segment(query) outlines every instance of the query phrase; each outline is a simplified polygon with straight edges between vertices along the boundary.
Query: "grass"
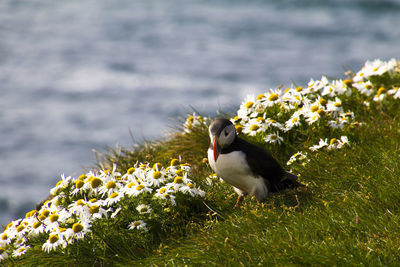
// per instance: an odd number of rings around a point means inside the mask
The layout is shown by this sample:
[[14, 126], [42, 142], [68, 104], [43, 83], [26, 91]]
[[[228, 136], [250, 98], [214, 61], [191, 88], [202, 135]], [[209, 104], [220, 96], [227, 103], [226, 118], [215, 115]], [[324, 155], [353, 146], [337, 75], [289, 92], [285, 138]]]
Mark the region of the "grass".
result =
[[[365, 106], [361, 95], [353, 94], [344, 100], [345, 107], [354, 111], [357, 120], [363, 124], [349, 126], [345, 133], [351, 141], [351, 145], [338, 150], [319, 150], [310, 154], [308, 164], [294, 164], [290, 166], [293, 172], [300, 174], [300, 180], [307, 187], [278, 193], [270, 196], [265, 203], [259, 204], [255, 199], [247, 198], [239, 209], [233, 209], [236, 196], [230, 185], [216, 181], [210, 184], [205, 178], [214, 173], [204, 161], [209, 143], [207, 122], [194, 126], [187, 134], [179, 125], [168, 138], [144, 143], [138, 147], [109, 149], [105, 154], [98, 154], [98, 169], [111, 169], [115, 162], [119, 172], [124, 173], [137, 162], [158, 162], [167, 167], [172, 158], [180, 158], [191, 165], [191, 178], [207, 193], [203, 199], [189, 199], [182, 197], [180, 205], [169, 213], [159, 214], [158, 221], [153, 221], [155, 231], [144, 235], [133, 234], [125, 228], [134, 215], [130, 210], [137, 206], [136, 200], [126, 200], [125, 209], [117, 220], [105, 219], [94, 222], [91, 238], [80, 240], [66, 250], [58, 250], [49, 254], [41, 252], [41, 245], [30, 249], [25, 255], [2, 262], [6, 265], [41, 266], [47, 265], [56, 266], [220, 266], [352, 266], [356, 265], [377, 266], [397, 266], [400, 258], [400, 102], [392, 99]], [[292, 154], [316, 144], [320, 137], [333, 137], [340, 133], [322, 126], [302, 127], [295, 134], [286, 136], [291, 141], [285, 145], [266, 144], [260, 136], [251, 137], [241, 136], [269, 150], [284, 167]], [[384, 79], [376, 83], [389, 89], [391, 84]], [[400, 74], [393, 82], [398, 86], [400, 82]]]
[[[398, 106], [387, 113], [380, 113], [368, 118], [368, 123], [357, 134], [356, 143], [350, 148], [333, 152], [322, 152], [312, 158], [308, 165], [300, 169], [301, 181], [307, 184], [307, 188], [278, 194], [270, 197], [264, 205], [257, 204], [255, 200], [248, 199], [238, 211], [226, 208], [215, 214], [206, 226], [200, 226], [189, 236], [176, 240], [173, 244], [163, 243], [154, 255], [138, 262], [130, 262], [137, 265], [170, 266], [235, 266], [302, 265], [321, 266], [341, 265], [396, 266], [400, 260], [400, 146], [400, 135], [399, 110]], [[224, 195], [231, 204], [235, 203], [228, 190], [217, 193]], [[209, 203], [215, 210], [229, 204]]]

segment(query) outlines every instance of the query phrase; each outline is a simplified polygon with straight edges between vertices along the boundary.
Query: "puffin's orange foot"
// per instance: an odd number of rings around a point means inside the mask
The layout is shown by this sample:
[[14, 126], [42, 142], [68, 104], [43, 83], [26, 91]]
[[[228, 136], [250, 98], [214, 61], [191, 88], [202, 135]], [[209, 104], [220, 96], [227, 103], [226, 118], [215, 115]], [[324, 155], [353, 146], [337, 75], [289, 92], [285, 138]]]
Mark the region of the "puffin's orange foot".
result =
[[238, 208], [241, 203], [244, 199], [244, 196], [240, 195], [239, 195], [235, 204], [233, 208]]

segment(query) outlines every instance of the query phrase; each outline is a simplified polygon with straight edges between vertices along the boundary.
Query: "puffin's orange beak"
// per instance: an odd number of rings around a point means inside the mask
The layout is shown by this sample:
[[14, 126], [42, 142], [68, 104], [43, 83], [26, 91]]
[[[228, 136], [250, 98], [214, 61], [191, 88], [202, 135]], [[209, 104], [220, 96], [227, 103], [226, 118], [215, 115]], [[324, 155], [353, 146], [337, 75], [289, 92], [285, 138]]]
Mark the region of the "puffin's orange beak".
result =
[[218, 137], [216, 136], [214, 136], [213, 141], [213, 151], [214, 161], [216, 162], [219, 155], [218, 139]]

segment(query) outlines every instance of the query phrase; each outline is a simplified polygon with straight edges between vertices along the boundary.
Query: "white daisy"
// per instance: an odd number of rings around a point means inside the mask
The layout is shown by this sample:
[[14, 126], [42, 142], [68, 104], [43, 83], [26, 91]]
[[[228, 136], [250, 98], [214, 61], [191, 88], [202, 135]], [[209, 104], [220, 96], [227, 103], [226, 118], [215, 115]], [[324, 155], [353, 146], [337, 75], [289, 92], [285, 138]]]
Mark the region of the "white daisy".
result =
[[194, 184], [190, 183], [187, 184], [179, 189], [180, 191], [184, 193], [188, 193], [192, 196], [194, 197], [197, 196], [203, 197], [205, 196], [205, 192], [196, 188]]
[[22, 255], [26, 253], [30, 248], [30, 246], [28, 245], [22, 245], [18, 247], [13, 251], [12, 255], [13, 257], [17, 257]]
[[70, 244], [74, 242], [75, 240], [84, 238], [87, 233], [92, 231], [90, 229], [91, 226], [89, 222], [84, 222], [80, 221], [82, 222], [77, 222], [73, 224], [71, 228], [68, 228], [65, 232], [64, 236], [65, 238]]
[[286, 132], [297, 126], [301, 125], [301, 123], [300, 112], [295, 112], [288, 121], [285, 122], [285, 127], [284, 131]]
[[138, 205], [136, 209], [139, 213], [140, 214], [146, 214], [151, 212], [152, 210], [152, 209], [149, 205], [141, 204], [139, 206]]
[[142, 183], [138, 184], [133, 182], [128, 184], [121, 189], [122, 190], [120, 191], [129, 196], [131, 196], [135, 197], [141, 194], [151, 193], [153, 190], [153, 189], [149, 187], [147, 183]]
[[277, 132], [276, 133], [268, 134], [264, 139], [264, 141], [270, 143], [274, 143], [281, 144], [283, 142], [283, 138], [279, 136]]
[[156, 191], [158, 192], [154, 194], [154, 198], [156, 198], [164, 200], [169, 202], [173, 205], [177, 204], [176, 203], [175, 200], [175, 196], [172, 194], [176, 192], [170, 188], [164, 187], [161, 188]]
[[56, 233], [51, 233], [47, 241], [42, 245], [42, 250], [48, 253], [50, 253], [50, 251], [55, 250], [60, 246], [62, 247], [66, 247], [66, 242], [62, 236]]
[[280, 102], [281, 100], [280, 96], [281, 98], [282, 91], [279, 89], [270, 89], [265, 95], [265, 100], [263, 104], [267, 107], [270, 107]]
[[186, 184], [192, 182], [187, 178], [187, 174], [183, 175], [185, 176], [176, 176], [173, 181], [164, 186], [170, 190], [173, 189], [171, 190], [177, 191]]
[[353, 83], [353, 87], [354, 87], [362, 94], [367, 96], [371, 96], [373, 94], [374, 90], [373, 84], [369, 81], [363, 82], [359, 81], [361, 82]]
[[243, 129], [242, 132], [250, 136], [254, 136], [261, 132], [265, 132], [265, 128], [263, 126], [263, 122], [256, 119], [252, 119], [246, 124], [245, 124]]
[[326, 108], [328, 112], [343, 112], [342, 103], [342, 101], [337, 97], [335, 97], [335, 101], [329, 100], [328, 99], [327, 107], [328, 108]]
[[147, 182], [149, 186], [153, 186], [158, 187], [163, 184], [165, 183], [165, 171], [160, 169], [160, 171], [158, 170], [152, 170], [147, 173], [146, 178], [146, 182]]
[[114, 192], [110, 194], [104, 201], [104, 205], [107, 207], [112, 206], [114, 204], [119, 202], [124, 196], [122, 193]]
[[327, 138], [323, 139], [320, 139], [319, 144], [317, 145], [315, 145], [309, 148], [311, 151], [315, 151], [321, 149], [323, 147], [328, 146]]
[[147, 232], [148, 230], [146, 226], [147, 224], [142, 220], [135, 220], [137, 221], [133, 221], [128, 227], [128, 229], [133, 230], [133, 229], [137, 229], [143, 232]]
[[57, 182], [56, 186], [50, 190], [51, 195], [56, 195], [60, 189], [64, 189], [68, 187], [71, 180], [72, 179], [71, 176], [65, 177], [65, 176], [63, 173], [61, 176], [61, 180]]

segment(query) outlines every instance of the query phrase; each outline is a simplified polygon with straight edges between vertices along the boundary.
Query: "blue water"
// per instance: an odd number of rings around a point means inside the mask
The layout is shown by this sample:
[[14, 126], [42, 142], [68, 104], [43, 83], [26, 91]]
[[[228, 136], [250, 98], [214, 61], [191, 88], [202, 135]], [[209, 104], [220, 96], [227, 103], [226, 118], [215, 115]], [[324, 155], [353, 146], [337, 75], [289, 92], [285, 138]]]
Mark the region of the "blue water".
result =
[[130, 130], [137, 139], [162, 137], [171, 125], [194, 108], [205, 114], [215, 115], [217, 109], [230, 110], [239, 105], [243, 97], [250, 93], [256, 94], [284, 83], [288, 85], [292, 82], [303, 85], [311, 78], [319, 79], [323, 75], [342, 77], [345, 68], [359, 69], [367, 59], [400, 57], [400, 1], [362, 0], [355, 1], [345, 0], [158, 0], [130, 0], [108, 1], [90, 0], [68, 1], [34, 0], [27, 1], [3, 0], [0, 9], [0, 225], [21, 216], [47, 195], [61, 174], [79, 174], [83, 167], [95, 164], [93, 149], [103, 151], [106, 146], [132, 146]]

